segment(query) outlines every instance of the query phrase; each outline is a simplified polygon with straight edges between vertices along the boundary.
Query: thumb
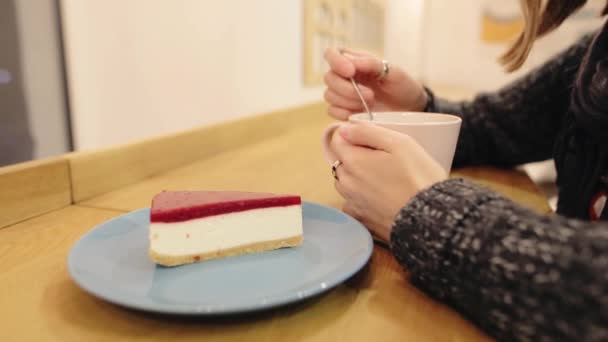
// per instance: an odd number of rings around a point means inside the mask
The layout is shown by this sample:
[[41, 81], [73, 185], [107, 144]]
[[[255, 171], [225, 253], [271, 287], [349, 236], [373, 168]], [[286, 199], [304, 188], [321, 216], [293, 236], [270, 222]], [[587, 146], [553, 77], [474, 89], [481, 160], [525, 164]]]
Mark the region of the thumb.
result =
[[396, 131], [366, 122], [359, 122], [355, 123], [344, 123], [339, 129], [339, 134], [352, 145], [362, 146], [384, 151], [391, 152], [396, 144], [404, 135]]
[[380, 74], [383, 68], [383, 65], [381, 60], [375, 57], [369, 56], [361, 56], [345, 55], [351, 60], [355, 67], [357, 73], [366, 74], [374, 77]]
[[382, 60], [370, 54], [358, 52], [347, 48], [340, 49], [340, 51], [343, 56], [353, 64], [356, 74], [363, 74], [374, 77], [378, 76], [382, 71], [384, 66], [383, 65]]
[[352, 61], [352, 59], [342, 54], [338, 49], [334, 48], [329, 48], [325, 50], [324, 57], [329, 65], [330, 69], [338, 75], [345, 78], [354, 77], [356, 70], [355, 66]]
[[[372, 56], [356, 56], [345, 54], [345, 56], [351, 61], [354, 66], [355, 71], [357, 75], [369, 77], [375, 79], [380, 76], [384, 68], [384, 65], [382, 60]], [[394, 71], [392, 72], [389, 71], [385, 76], [382, 81], [385, 82], [394, 82], [399, 80], [398, 75], [400, 74]], [[391, 68], [390, 64], [388, 68]]]

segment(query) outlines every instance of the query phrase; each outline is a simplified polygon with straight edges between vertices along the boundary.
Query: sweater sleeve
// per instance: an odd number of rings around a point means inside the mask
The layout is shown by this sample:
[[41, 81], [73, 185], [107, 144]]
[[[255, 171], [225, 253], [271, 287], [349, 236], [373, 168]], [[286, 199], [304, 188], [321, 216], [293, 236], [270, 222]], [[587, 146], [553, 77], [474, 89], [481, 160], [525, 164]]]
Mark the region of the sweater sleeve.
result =
[[485, 188], [461, 179], [449, 179], [421, 192], [402, 209], [393, 226], [391, 237], [391, 248], [398, 261], [410, 273], [412, 282], [431, 296], [453, 307], [490, 334], [501, 340], [540, 341], [551, 340], [565, 340], [596, 341], [608, 339], [608, 224], [579, 221], [556, 216], [541, 216]]
[[480, 93], [472, 101], [452, 102], [435, 97], [431, 90], [427, 89], [430, 99], [425, 111], [459, 115], [463, 120], [459, 139], [454, 160], [454, 166], [476, 165], [513, 166], [525, 163], [544, 160], [551, 157], [553, 144], [568, 108], [571, 89], [579, 65], [592, 40], [593, 35], [587, 35], [569, 48], [523, 77], [493, 93]]

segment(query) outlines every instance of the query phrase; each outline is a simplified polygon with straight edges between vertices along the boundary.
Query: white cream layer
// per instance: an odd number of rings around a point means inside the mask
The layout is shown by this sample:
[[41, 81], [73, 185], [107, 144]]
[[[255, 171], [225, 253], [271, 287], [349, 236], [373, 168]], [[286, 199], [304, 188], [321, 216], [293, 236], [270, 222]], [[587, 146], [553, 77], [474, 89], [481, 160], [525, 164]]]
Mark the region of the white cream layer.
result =
[[253, 243], [288, 238], [302, 235], [302, 211], [300, 205], [290, 205], [292, 206], [263, 208], [207, 217], [185, 221], [168, 223], [156, 222], [151, 223], [149, 231], [150, 237], [150, 248], [157, 253], [169, 256], [175, 256], [205, 253]]

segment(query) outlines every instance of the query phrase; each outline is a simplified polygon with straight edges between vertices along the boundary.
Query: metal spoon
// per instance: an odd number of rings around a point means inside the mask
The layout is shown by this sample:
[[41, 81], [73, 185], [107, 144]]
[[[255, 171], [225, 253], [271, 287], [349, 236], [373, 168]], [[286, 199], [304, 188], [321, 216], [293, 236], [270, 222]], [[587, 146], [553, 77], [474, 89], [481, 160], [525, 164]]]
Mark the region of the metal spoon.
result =
[[363, 105], [368, 114], [370, 118], [370, 122], [374, 120], [374, 115], [369, 108], [369, 107], [363, 97], [358, 85], [351, 76], [350, 80]]
[[[356, 92], [360, 99], [365, 109], [369, 116], [371, 122], [372, 121], [374, 120], [374, 115], [370, 110], [368, 105], [363, 97], [358, 85], [355, 81], [353, 77], [350, 77], [349, 79]], [[343, 56], [345, 51], [341, 50], [340, 51], [340, 52]]]

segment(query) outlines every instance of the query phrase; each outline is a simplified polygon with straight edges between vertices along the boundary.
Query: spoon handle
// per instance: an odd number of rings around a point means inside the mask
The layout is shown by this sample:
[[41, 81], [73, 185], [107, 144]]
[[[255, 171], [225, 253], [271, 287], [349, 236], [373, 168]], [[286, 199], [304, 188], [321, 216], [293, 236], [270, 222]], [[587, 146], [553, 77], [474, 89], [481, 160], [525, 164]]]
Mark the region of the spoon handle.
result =
[[363, 105], [366, 111], [369, 115], [370, 119], [370, 121], [373, 121], [374, 119], [374, 115], [369, 108], [364, 98], [363, 97], [358, 85], [351, 76], [350, 80]]

